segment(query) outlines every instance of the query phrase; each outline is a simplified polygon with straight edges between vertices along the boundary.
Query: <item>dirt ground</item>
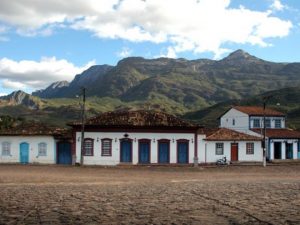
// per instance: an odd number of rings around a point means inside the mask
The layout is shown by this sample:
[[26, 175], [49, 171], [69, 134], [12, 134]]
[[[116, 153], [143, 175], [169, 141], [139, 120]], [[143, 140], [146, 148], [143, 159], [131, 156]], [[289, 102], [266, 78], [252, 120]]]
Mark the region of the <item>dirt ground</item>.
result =
[[0, 165], [0, 224], [206, 224], [300, 224], [300, 165], [282, 165], [263, 168], [259, 166], [237, 166], [212, 168], [142, 167], [129, 168], [125, 167], [110, 168], [90, 167], [15, 165]]

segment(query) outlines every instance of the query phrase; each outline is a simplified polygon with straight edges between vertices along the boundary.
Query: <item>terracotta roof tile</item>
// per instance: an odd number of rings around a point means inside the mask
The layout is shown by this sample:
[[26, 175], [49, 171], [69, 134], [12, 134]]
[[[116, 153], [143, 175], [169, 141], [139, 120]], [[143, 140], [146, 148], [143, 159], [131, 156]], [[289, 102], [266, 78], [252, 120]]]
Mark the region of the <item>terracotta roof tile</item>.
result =
[[199, 128], [198, 130], [198, 134], [209, 136], [214, 133], [218, 131], [220, 128]]
[[239, 132], [230, 129], [224, 128], [220, 128], [215, 131], [216, 132], [211, 133], [207, 133], [207, 138], [204, 140], [211, 141], [260, 141], [261, 139], [260, 137], [254, 136]]
[[[116, 111], [103, 113], [96, 117], [88, 119], [85, 124], [93, 126], [122, 126], [143, 127], [198, 127], [197, 125], [188, 121], [183, 120], [172, 115], [161, 112], [150, 111], [140, 110], [135, 111]], [[73, 122], [73, 123], [68, 124], [72, 126], [81, 125], [81, 122]]]
[[[234, 106], [236, 107], [232, 107], [237, 110], [247, 114], [249, 115], [253, 115], [262, 116], [264, 115], [264, 111], [263, 107], [253, 106]], [[285, 114], [269, 108], [266, 108], [265, 111], [265, 115], [268, 116], [285, 116]]]
[[[289, 129], [266, 129], [266, 136], [270, 138], [275, 138], [292, 139], [299, 139], [300, 137], [300, 132], [298, 131], [293, 130]], [[255, 132], [260, 134], [262, 133], [262, 129], [251, 129]]]
[[0, 130], [0, 135], [6, 136], [13, 135], [11, 136], [22, 135], [26, 136], [33, 135], [39, 135], [43, 136], [47, 135], [54, 136], [67, 137], [71, 137], [70, 132], [69, 130], [62, 128], [54, 127], [50, 127], [44, 124], [38, 123], [26, 123], [7, 129]]

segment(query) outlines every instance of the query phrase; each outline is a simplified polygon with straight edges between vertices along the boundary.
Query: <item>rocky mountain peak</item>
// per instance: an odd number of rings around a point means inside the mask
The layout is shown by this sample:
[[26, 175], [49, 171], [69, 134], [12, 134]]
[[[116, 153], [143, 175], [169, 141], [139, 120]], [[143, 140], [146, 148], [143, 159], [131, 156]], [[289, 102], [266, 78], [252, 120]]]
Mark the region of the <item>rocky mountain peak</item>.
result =
[[264, 61], [260, 59], [254, 56], [253, 56], [246, 52], [240, 49], [237, 50], [231, 53], [226, 57], [219, 61], [219, 62], [223, 63], [230, 64], [237, 66], [240, 64], [256, 63], [260, 63]]
[[69, 86], [69, 82], [67, 81], [58, 81], [53, 83], [47, 88], [49, 88], [53, 89], [65, 87]]
[[17, 90], [19, 91], [15, 91], [10, 94], [6, 96], [1, 97], [1, 99], [9, 101], [16, 104], [21, 104], [25, 97], [26, 99], [26, 97], [30, 95], [25, 92], [21, 90]]
[[231, 53], [226, 57], [223, 59], [222, 60], [222, 61], [226, 60], [227, 61], [232, 61], [249, 60], [261, 60], [257, 58], [256, 57], [251, 55], [247, 52], [244, 51], [240, 49], [237, 50]]
[[0, 97], [0, 99], [6, 101], [8, 105], [24, 105], [30, 107], [28, 108], [37, 109], [39, 108], [39, 101], [35, 99], [29, 94], [23, 91], [19, 90], [17, 91], [15, 91], [10, 94], [9, 95]]

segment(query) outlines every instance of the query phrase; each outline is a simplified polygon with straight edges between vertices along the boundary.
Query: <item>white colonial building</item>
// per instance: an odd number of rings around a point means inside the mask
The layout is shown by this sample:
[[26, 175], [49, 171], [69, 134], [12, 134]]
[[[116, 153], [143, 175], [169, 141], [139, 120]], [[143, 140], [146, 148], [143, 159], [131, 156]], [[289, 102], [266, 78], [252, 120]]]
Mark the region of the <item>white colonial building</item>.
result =
[[70, 139], [65, 131], [61, 129], [47, 127], [41, 124], [24, 124], [19, 126], [8, 129], [2, 130], [0, 132], [0, 163], [18, 163], [25, 164], [30, 163], [49, 164], [53, 164], [57, 163], [62, 164], [71, 164], [71, 143], [66, 139]]
[[130, 164], [192, 164], [197, 158], [197, 132], [198, 126], [182, 120], [170, 115], [158, 112], [140, 111], [123, 111], [121, 112], [112, 112], [104, 113], [97, 117], [87, 120], [85, 126], [83, 152], [81, 152], [81, 123], [74, 123], [70, 124], [73, 128], [75, 140], [76, 163], [80, 163], [82, 156], [84, 165], [107, 165]]
[[219, 129], [209, 130], [167, 114], [159, 112], [141, 111], [124, 111], [103, 113], [97, 117], [86, 120], [83, 149], [81, 149], [81, 123], [74, 123], [70, 124], [73, 128], [73, 133], [77, 163], [81, 163], [81, 157], [83, 157], [83, 164], [88, 165], [150, 164], [166, 165], [169, 164], [185, 164], [214, 163], [219, 159], [226, 156], [229, 161], [262, 161], [261, 138], [257, 136], [253, 136], [228, 129]]
[[230, 162], [262, 162], [263, 156], [261, 145], [261, 138], [229, 129], [225, 128], [219, 128], [215, 129], [199, 129], [198, 134], [198, 138], [199, 142], [198, 149], [199, 163], [213, 163], [220, 159], [224, 157]]
[[285, 128], [286, 119], [285, 114], [268, 108], [264, 110], [264, 107], [246, 106], [237, 106], [230, 109], [226, 112], [220, 117], [220, 127], [231, 129], [241, 132], [262, 137], [264, 130], [264, 125], [263, 121], [265, 116], [265, 120], [267, 147], [267, 157], [269, 160], [280, 159], [295, 159], [300, 158], [300, 132]]

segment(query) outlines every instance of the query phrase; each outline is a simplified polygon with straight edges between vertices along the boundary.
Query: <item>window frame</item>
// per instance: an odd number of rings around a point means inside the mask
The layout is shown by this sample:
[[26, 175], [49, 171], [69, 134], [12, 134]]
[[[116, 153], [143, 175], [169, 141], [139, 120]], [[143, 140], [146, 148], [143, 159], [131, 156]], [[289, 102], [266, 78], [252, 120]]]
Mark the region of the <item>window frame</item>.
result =
[[[47, 143], [45, 142], [42, 142], [38, 143], [38, 156], [47, 156]], [[46, 149], [42, 149], [45, 151], [44, 154], [41, 154], [41, 148], [43, 144], [45, 148]]]
[[271, 119], [267, 118], [265, 120], [265, 127], [267, 128], [271, 128]]
[[[224, 143], [218, 142], [216, 143], [215, 144], [215, 155], [224, 155]], [[220, 150], [222, 150], [222, 154], [219, 153], [218, 150], [222, 149]], [[217, 146], [220, 145], [219, 147]]]
[[[83, 156], [94, 156], [94, 139], [90, 138], [86, 138], [84, 139], [83, 150], [84, 148]], [[86, 146], [86, 141], [91, 141], [91, 154], [87, 155], [86, 152], [86, 148], [85, 144]]]
[[[105, 138], [101, 139], [101, 156], [106, 157], [111, 157], [112, 155], [112, 139], [108, 138]], [[109, 141], [110, 146], [108, 147], [110, 147], [109, 152], [109, 154], [104, 154], [103, 148], [104, 144], [105, 141]]]
[[[257, 118], [253, 119], [253, 128], [260, 128], [261, 127], [261, 124], [260, 124], [260, 119]], [[257, 122], [257, 124], [256, 123]], [[257, 125], [259, 125], [257, 126]]]
[[[282, 128], [282, 124], [281, 119], [275, 119], [274, 122], [274, 127], [277, 128]], [[279, 125], [278, 127], [278, 123], [279, 121]]]
[[[1, 153], [2, 156], [11, 156], [11, 143], [6, 141], [4, 142], [2, 142], [2, 146]], [[4, 149], [6, 144], [7, 144], [8, 149]], [[3, 153], [6, 152], [6, 154]]]
[[246, 145], [246, 155], [254, 155], [254, 153], [255, 147], [254, 142], [247, 142]]

